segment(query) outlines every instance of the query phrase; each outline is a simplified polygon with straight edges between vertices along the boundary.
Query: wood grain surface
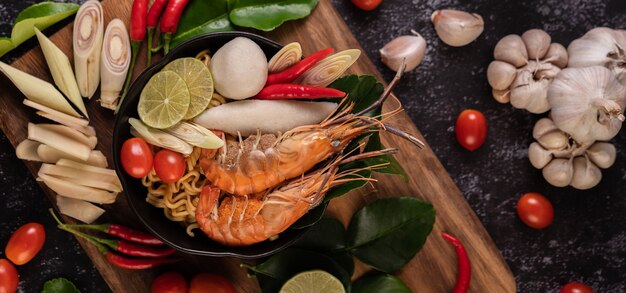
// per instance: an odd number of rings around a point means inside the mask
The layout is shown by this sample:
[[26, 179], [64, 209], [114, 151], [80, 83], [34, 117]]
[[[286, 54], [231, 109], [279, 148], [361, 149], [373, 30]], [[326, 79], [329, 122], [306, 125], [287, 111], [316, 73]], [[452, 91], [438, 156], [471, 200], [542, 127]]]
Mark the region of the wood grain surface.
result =
[[[397, 157], [409, 175], [408, 183], [395, 176], [377, 175], [378, 183], [373, 187], [369, 186], [332, 201], [327, 213], [346, 224], [355, 210], [367, 203], [381, 197], [396, 196], [415, 196], [430, 202], [434, 205], [436, 212], [435, 226], [424, 247], [412, 261], [400, 271], [399, 275], [414, 292], [450, 292], [454, 285], [456, 277], [456, 257], [453, 248], [440, 237], [442, 230], [455, 235], [465, 243], [472, 265], [471, 292], [516, 292], [514, 277], [486, 231], [444, 168], [429, 147], [420, 150], [404, 140], [384, 134], [383, 139], [385, 145], [401, 149]], [[297, 41], [301, 43], [305, 55], [326, 47], [332, 47], [338, 50], [361, 47], [331, 3], [326, 0], [321, 0], [315, 11], [305, 20], [288, 22], [266, 36], [281, 43]], [[14, 146], [27, 137], [27, 121], [43, 121], [35, 115], [35, 111], [22, 105], [23, 95], [4, 77], [0, 77], [0, 126]], [[82, 240], [78, 239], [110, 287], [115, 292], [148, 292], [154, 271], [132, 271], [116, 268], [107, 263], [94, 247]], [[233, 258], [215, 258], [191, 256], [185, 256], [185, 262], [178, 269], [192, 273], [199, 270], [217, 272], [229, 277], [235, 284], [239, 292], [260, 292], [256, 280], [248, 277], [245, 270], [239, 267], [240, 261]], [[112, 111], [100, 108], [97, 94], [93, 99], [85, 101], [99, 140], [97, 148], [104, 152], [112, 166], [111, 152], [113, 117]], [[13, 66], [48, 81], [51, 79], [40, 48], [35, 48], [14, 62]], [[108, 211], [101, 220], [123, 223], [133, 226], [139, 225], [129, 208], [124, 196], [120, 195], [116, 203], [105, 207]], [[121, 19], [128, 25], [131, 1], [123, 0], [104, 0], [105, 23], [116, 17]], [[72, 23], [55, 34], [51, 38], [68, 56], [72, 56], [71, 39]], [[389, 120], [390, 124], [424, 139], [406, 113], [402, 112]], [[350, 73], [380, 75], [371, 61], [363, 54], [358, 62], [350, 69]], [[400, 108], [398, 100], [390, 99], [384, 106], [385, 110]], [[362, 264], [357, 264], [354, 280], [366, 272], [369, 268]], [[35, 177], [40, 164], [25, 162]], [[135, 77], [144, 67], [144, 56], [139, 56], [140, 61], [135, 72]], [[54, 193], [42, 185], [50, 200], [54, 201]], [[65, 216], [66, 221], [73, 221]]]

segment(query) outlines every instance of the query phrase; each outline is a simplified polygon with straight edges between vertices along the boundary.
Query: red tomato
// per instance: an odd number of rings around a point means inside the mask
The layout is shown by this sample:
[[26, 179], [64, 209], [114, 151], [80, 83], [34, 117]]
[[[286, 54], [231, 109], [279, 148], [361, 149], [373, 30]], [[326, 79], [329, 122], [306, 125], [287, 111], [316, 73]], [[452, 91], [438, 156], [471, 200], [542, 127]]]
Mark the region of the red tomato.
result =
[[548, 199], [539, 193], [526, 193], [518, 201], [516, 208], [518, 215], [523, 222], [530, 227], [536, 229], [542, 229], [547, 227], [552, 224], [554, 215], [554, 213], [552, 205]]
[[455, 127], [456, 138], [463, 147], [468, 150], [473, 151], [479, 148], [484, 143], [487, 133], [487, 124], [485, 116], [479, 111], [470, 109], [462, 111], [457, 119]]
[[124, 142], [121, 151], [121, 162], [126, 173], [135, 178], [141, 178], [147, 175], [152, 170], [153, 160], [152, 152], [148, 144], [141, 138], [130, 138]]
[[17, 289], [19, 281], [19, 277], [17, 271], [14, 266], [10, 262], [5, 259], [0, 259], [0, 293], [14, 293]]
[[10, 238], [6, 246], [5, 251], [6, 257], [12, 262], [17, 265], [22, 265], [28, 262], [37, 255], [43, 246], [45, 241], [45, 229], [40, 223], [29, 223], [22, 226], [15, 231]]
[[180, 273], [174, 272], [167, 272], [160, 275], [153, 280], [151, 287], [151, 293], [187, 293], [187, 284], [186, 280]]
[[193, 277], [191, 281], [188, 293], [237, 293], [236, 288], [230, 283], [231, 282], [222, 276], [210, 273], [202, 273]]
[[353, 4], [363, 10], [370, 11], [374, 9], [380, 5], [382, 1], [383, 0], [351, 0]]
[[177, 181], [184, 175], [186, 169], [184, 157], [179, 153], [166, 149], [162, 149], [155, 155], [154, 160], [154, 168], [156, 173], [160, 180], [166, 183], [173, 183]]
[[570, 282], [562, 287], [560, 290], [560, 293], [593, 293], [593, 289], [581, 283], [577, 282]]

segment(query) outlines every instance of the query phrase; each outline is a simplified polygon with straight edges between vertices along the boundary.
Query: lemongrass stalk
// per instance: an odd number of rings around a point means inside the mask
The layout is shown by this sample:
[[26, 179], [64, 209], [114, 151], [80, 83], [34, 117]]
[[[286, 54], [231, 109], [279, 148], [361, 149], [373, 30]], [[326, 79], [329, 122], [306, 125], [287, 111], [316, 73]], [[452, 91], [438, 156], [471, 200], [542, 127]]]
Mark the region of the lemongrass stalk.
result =
[[103, 13], [101, 4], [95, 0], [89, 0], [83, 4], [77, 13], [74, 24], [73, 39], [74, 61], [75, 72], [78, 85], [82, 96], [90, 98], [94, 95], [100, 81], [100, 62], [104, 28], [103, 21]]
[[83, 222], [89, 224], [93, 222], [99, 218], [105, 211], [95, 205], [85, 201], [69, 198], [62, 196], [57, 195], [56, 200], [57, 205], [59, 209], [60, 213], [78, 220]]
[[359, 49], [348, 49], [331, 55], [320, 61], [313, 67], [307, 71], [295, 81], [295, 83], [312, 86], [317, 86], [326, 87], [345, 73], [348, 68], [357, 61], [361, 53]]
[[126, 76], [130, 66], [131, 48], [128, 32], [122, 20], [115, 18], [108, 25], [104, 37], [102, 50], [101, 67], [101, 106], [114, 110], [116, 109], [119, 96], [125, 81]]

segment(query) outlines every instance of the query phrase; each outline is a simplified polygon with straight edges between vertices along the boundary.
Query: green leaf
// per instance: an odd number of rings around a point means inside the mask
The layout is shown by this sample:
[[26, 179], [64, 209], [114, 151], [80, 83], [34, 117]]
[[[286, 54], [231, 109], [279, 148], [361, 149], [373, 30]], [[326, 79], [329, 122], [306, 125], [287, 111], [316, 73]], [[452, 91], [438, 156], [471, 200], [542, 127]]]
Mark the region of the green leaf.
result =
[[230, 19], [236, 26], [249, 27], [264, 31], [271, 31], [286, 21], [303, 18], [309, 15], [318, 3], [318, 0], [231, 0], [227, 3], [230, 10]]
[[346, 245], [346, 232], [342, 223], [335, 219], [331, 218], [323, 218], [314, 225], [311, 228], [300, 240], [293, 245], [296, 247], [321, 252], [325, 252], [336, 251], [344, 249]]
[[402, 280], [395, 276], [387, 274], [375, 274], [377, 275], [367, 276], [363, 277], [353, 283], [352, 293], [411, 293], [411, 290], [406, 286]]
[[20, 13], [15, 20], [10, 39], [6, 38], [0, 39], [0, 56], [5, 54], [25, 41], [35, 35], [34, 27], [43, 30], [67, 17], [76, 13], [80, 6], [78, 4], [70, 3], [42, 2], [42, 3], [31, 5]]
[[[384, 91], [384, 86], [376, 80], [375, 76], [367, 75], [350, 75], [337, 79], [328, 87], [337, 89], [347, 93], [349, 101], [356, 103], [352, 112], [355, 113], [365, 109], [376, 101]], [[373, 115], [371, 111], [370, 115]]]
[[324, 202], [319, 205], [313, 209], [309, 211], [291, 226], [289, 228], [296, 229], [302, 229], [310, 227], [317, 223], [323, 216], [329, 202]]
[[212, 32], [227, 31], [235, 30], [234, 29], [229, 19], [227, 0], [214, 0], [210, 1], [198, 0], [192, 0], [188, 5], [182, 14], [176, 34], [173, 37], [171, 44], [175, 46], [187, 40], [199, 35]]
[[64, 278], [58, 278], [47, 281], [43, 288], [42, 293], [80, 293], [76, 286], [70, 281]]
[[363, 262], [383, 272], [392, 273], [402, 268], [407, 262], [411, 260], [422, 247], [433, 226], [435, 218], [435, 212], [431, 204], [411, 197], [394, 197], [380, 199], [369, 204], [357, 212], [353, 217], [348, 228], [348, 246], [353, 255]]
[[296, 274], [305, 271], [318, 269], [326, 271], [339, 279], [349, 293], [351, 287], [350, 276], [346, 270], [329, 256], [319, 253], [297, 248], [288, 248], [274, 255], [262, 263], [255, 266], [246, 266], [252, 273], [258, 276], [260, 284], [264, 292], [277, 292], [281, 285]]

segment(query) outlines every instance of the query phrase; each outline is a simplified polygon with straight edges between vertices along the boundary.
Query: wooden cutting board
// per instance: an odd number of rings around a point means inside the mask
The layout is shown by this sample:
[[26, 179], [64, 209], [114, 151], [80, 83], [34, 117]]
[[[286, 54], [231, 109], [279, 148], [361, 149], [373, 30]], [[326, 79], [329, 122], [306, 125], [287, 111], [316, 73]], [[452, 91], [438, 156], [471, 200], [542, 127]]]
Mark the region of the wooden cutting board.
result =
[[[465, 243], [472, 265], [471, 292], [516, 292], [514, 278], [499, 251], [460, 191], [429, 147], [419, 150], [409, 143], [394, 136], [382, 135], [385, 145], [401, 149], [397, 157], [409, 175], [408, 183], [395, 176], [377, 176], [379, 182], [373, 187], [369, 186], [332, 201], [328, 213], [347, 224], [353, 212], [368, 202], [381, 197], [411, 195], [431, 202], [436, 210], [435, 226], [424, 247], [413, 260], [400, 271], [399, 275], [414, 292], [450, 292], [456, 280], [456, 257], [453, 248], [440, 237], [442, 230], [455, 235]], [[338, 50], [361, 47], [329, 0], [321, 0], [315, 11], [305, 20], [288, 22], [266, 36], [281, 43], [300, 42], [306, 55], [323, 48], [332, 47]], [[5, 78], [0, 76], [0, 126], [14, 146], [27, 137], [27, 121], [38, 121], [35, 111], [22, 105], [23, 95]], [[113, 292], [148, 292], [155, 271], [130, 271], [110, 266], [92, 245], [78, 239]], [[185, 256], [186, 260], [180, 270], [190, 273], [201, 271], [213, 271], [229, 277], [235, 284], [239, 292], [259, 292], [256, 280], [247, 276], [245, 270], [239, 267], [240, 261], [233, 258], [216, 258]], [[104, 152], [112, 166], [111, 146], [112, 140], [113, 112], [99, 107], [98, 95], [86, 102], [92, 125], [96, 128], [99, 141], [97, 148]], [[35, 47], [11, 64], [15, 67], [45, 80], [51, 81], [41, 50]], [[120, 195], [116, 203], [106, 207], [107, 212], [101, 221], [111, 221], [135, 226], [139, 225], [129, 208], [124, 196]], [[116, 17], [122, 19], [128, 25], [131, 0], [103, 0], [105, 23]], [[71, 57], [72, 23], [55, 34], [50, 38]], [[406, 113], [402, 112], [389, 120], [390, 124], [424, 139]], [[364, 53], [357, 63], [350, 69], [351, 73], [381, 75]], [[24, 162], [36, 178], [39, 163]], [[384, 110], [395, 109], [399, 106], [397, 100], [391, 99], [385, 105]], [[362, 264], [357, 264], [355, 279], [369, 270]], [[145, 57], [141, 55], [135, 76], [142, 70]], [[54, 202], [54, 193], [42, 185], [48, 197]]]

